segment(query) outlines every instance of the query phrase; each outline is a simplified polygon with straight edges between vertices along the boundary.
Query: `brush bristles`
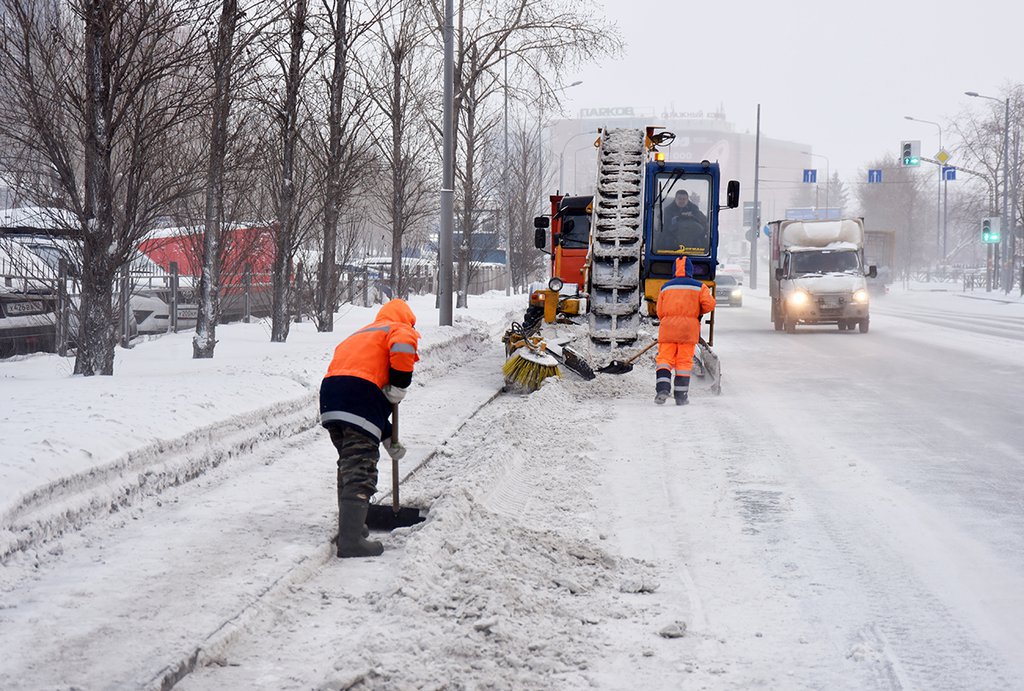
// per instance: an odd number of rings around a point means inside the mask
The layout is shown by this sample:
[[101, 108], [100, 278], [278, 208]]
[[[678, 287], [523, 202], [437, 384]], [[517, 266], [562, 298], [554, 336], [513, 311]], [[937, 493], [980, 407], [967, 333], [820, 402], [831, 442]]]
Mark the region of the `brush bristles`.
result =
[[552, 377], [561, 377], [560, 370], [557, 364], [551, 365], [538, 363], [522, 356], [518, 350], [510, 356], [503, 367], [506, 384], [511, 388], [523, 391], [528, 393], [539, 389], [545, 379]]

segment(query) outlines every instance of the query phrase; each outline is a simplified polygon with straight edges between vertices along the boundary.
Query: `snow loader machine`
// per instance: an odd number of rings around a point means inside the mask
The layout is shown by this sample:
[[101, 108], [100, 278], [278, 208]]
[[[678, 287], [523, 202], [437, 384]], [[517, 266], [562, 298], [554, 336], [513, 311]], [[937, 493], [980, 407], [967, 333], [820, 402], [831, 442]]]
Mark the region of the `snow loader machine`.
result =
[[[694, 277], [715, 290], [720, 210], [737, 208], [739, 201], [739, 181], [728, 181], [725, 205], [720, 205], [721, 172], [716, 162], [670, 162], [663, 151], [676, 137], [656, 126], [645, 129], [599, 129], [596, 196], [550, 196], [551, 214], [535, 218], [535, 246], [551, 255], [551, 277], [547, 285], [531, 291], [530, 304], [520, 329], [537, 339], [545, 324], [580, 324], [585, 317], [590, 347], [573, 348], [570, 338], [546, 337], [550, 352], [568, 368], [589, 379], [594, 371], [581, 353], [590, 350], [618, 355], [635, 347], [644, 318], [656, 319], [657, 299], [662, 285], [674, 276], [675, 259], [685, 256], [691, 259]], [[707, 339], [701, 338], [695, 357], [695, 376], [709, 376], [713, 392], [720, 393], [721, 371], [717, 357], [713, 351], [715, 312], [707, 316]], [[686, 199], [700, 211], [680, 215], [676, 199]]]

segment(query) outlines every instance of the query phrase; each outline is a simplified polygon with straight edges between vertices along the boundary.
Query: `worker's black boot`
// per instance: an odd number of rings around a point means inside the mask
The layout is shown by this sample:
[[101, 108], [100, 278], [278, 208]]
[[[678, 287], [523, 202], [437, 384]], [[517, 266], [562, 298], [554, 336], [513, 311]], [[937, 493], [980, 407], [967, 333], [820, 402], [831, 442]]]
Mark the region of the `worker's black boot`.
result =
[[365, 540], [363, 531], [367, 529], [365, 523], [368, 510], [368, 501], [357, 499], [345, 499], [339, 502], [339, 532], [337, 546], [337, 557], [359, 557], [380, 556], [384, 550], [381, 542]]
[[[343, 475], [340, 468], [337, 473], [337, 489], [339, 508], [339, 513], [341, 502], [343, 501], [342, 497], [344, 484]], [[364, 524], [361, 530], [361, 534], [364, 538], [369, 536], [369, 528]]]
[[656, 371], [656, 392], [655, 403], [660, 405], [665, 403], [669, 396], [671, 391], [671, 370], [659, 367]]
[[676, 374], [674, 381], [674, 396], [676, 405], [686, 405], [689, 403], [688, 396], [688, 391], [690, 379], [690, 376]]

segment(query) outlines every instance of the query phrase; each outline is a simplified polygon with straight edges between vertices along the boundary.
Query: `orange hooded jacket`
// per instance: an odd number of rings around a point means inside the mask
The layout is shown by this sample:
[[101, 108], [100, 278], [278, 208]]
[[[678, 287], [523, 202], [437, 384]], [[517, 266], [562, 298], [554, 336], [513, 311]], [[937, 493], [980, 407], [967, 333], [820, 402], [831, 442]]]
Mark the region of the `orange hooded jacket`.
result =
[[693, 266], [688, 258], [678, 258], [675, 265], [675, 277], [664, 284], [660, 291], [657, 304], [657, 314], [660, 321], [659, 334], [659, 343], [698, 343], [700, 336], [700, 318], [714, 309], [716, 302], [708, 287], [698, 280], [689, 278]]
[[320, 394], [321, 423], [325, 426], [339, 424], [352, 428], [378, 441], [389, 438], [391, 434], [390, 418], [391, 406], [382, 390], [388, 384], [406, 389], [411, 382], [414, 365], [418, 360], [417, 350], [419, 334], [414, 327], [416, 318], [408, 304], [399, 298], [387, 303], [380, 309], [374, 322], [353, 333], [336, 347], [333, 358], [321, 385]]

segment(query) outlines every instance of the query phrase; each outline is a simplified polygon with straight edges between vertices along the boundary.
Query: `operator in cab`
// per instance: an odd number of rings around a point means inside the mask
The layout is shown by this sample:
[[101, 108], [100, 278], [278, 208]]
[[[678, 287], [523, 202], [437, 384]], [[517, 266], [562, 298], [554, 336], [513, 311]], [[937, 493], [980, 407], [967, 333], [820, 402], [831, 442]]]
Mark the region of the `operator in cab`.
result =
[[708, 247], [709, 241], [707, 217], [694, 202], [690, 200], [687, 190], [679, 189], [675, 194], [673, 201], [667, 204], [663, 210], [664, 224], [663, 230], [669, 234], [668, 242], [658, 243], [667, 248], [676, 248], [680, 251], [699, 252], [704, 253]]

